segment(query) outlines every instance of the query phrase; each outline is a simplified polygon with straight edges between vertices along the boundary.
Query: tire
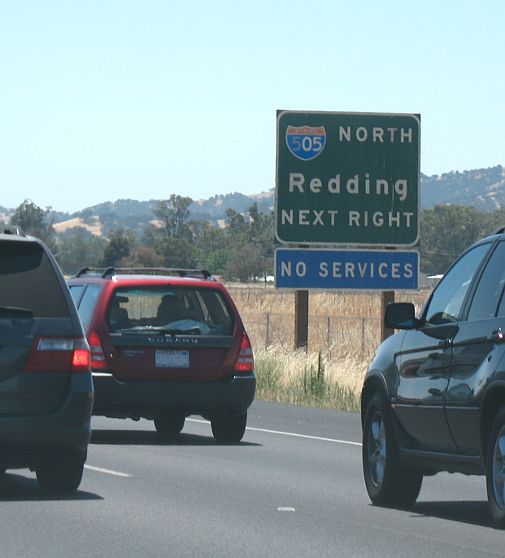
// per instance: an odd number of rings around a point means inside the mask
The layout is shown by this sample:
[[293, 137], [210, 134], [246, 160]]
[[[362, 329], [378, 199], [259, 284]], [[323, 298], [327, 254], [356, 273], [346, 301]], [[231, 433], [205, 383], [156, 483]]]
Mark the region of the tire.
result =
[[58, 494], [71, 493], [76, 491], [82, 479], [85, 459], [79, 455], [68, 455], [64, 456], [57, 456], [53, 458], [45, 460], [37, 467], [36, 474], [39, 486], [45, 492]]
[[486, 480], [488, 501], [493, 524], [496, 528], [505, 529], [505, 405], [499, 411], [493, 423], [490, 434], [487, 451], [486, 468]]
[[409, 507], [414, 504], [419, 494], [423, 477], [421, 473], [404, 468], [401, 464], [398, 448], [392, 425], [391, 416], [384, 397], [381, 393], [375, 393], [368, 405], [364, 420], [362, 455], [364, 480], [369, 497], [374, 505], [393, 507]]
[[154, 422], [159, 438], [164, 441], [173, 440], [183, 429], [185, 422], [185, 415], [174, 415], [166, 414], [154, 419]]
[[228, 414], [218, 415], [211, 418], [211, 427], [214, 438], [216, 441], [226, 443], [235, 443], [240, 442], [244, 435], [247, 421], [247, 412], [240, 414]]

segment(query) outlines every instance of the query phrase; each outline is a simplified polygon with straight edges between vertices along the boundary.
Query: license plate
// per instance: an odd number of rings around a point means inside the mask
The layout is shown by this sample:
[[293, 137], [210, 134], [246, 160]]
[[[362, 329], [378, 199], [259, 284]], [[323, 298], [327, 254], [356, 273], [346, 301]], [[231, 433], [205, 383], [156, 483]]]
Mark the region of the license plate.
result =
[[158, 368], [189, 368], [189, 351], [168, 351], [157, 350], [155, 353], [155, 366]]

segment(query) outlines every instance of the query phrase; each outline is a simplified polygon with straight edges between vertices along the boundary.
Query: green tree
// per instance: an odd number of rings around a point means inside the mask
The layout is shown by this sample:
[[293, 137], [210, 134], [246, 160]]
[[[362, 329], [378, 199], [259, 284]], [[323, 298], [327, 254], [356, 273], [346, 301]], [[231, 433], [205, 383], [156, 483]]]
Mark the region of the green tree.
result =
[[249, 208], [247, 218], [232, 209], [226, 210], [226, 218], [225, 245], [228, 256], [225, 266], [225, 276], [229, 279], [244, 281], [249, 281], [259, 277], [265, 276], [273, 273], [274, 229], [274, 223], [273, 214], [267, 215], [260, 213], [256, 203]]
[[163, 264], [168, 267], [175, 268], [197, 268], [197, 263], [195, 259], [195, 251], [193, 245], [184, 238], [168, 237], [159, 241], [156, 246], [156, 252], [163, 256]]
[[229, 260], [226, 267], [225, 275], [228, 279], [235, 280], [246, 283], [258, 276], [258, 272], [262, 269], [263, 263], [263, 259], [260, 245], [257, 243], [248, 243], [242, 246], [238, 246], [231, 258]]
[[421, 212], [420, 242], [421, 262], [421, 269], [427, 273], [444, 273], [457, 256], [468, 246], [486, 234], [485, 229], [486, 225], [489, 221], [482, 212], [478, 212], [475, 208], [455, 205], [439, 205]]
[[256, 202], [249, 210], [251, 232], [249, 236], [249, 241], [258, 245], [261, 253], [261, 257], [258, 261], [258, 269], [255, 275], [256, 277], [269, 275], [273, 275], [273, 264], [275, 240], [274, 229], [274, 215], [272, 211], [268, 216], [259, 212]]
[[129, 255], [122, 258], [115, 263], [119, 267], [151, 267], [149, 268], [163, 267], [164, 263], [164, 259], [162, 255], [158, 254], [153, 247], [138, 242], [133, 246]]
[[226, 222], [228, 233], [234, 237], [237, 241], [247, 235], [247, 225], [245, 219], [240, 213], [230, 208], [226, 210]]
[[129, 256], [131, 251], [134, 240], [130, 234], [122, 230], [114, 231], [110, 236], [109, 241], [104, 251], [101, 264], [106, 267], [112, 266], [116, 266], [120, 260]]
[[82, 227], [74, 227], [58, 235], [57, 261], [65, 274], [75, 274], [81, 267], [95, 267], [99, 265], [103, 257], [104, 250], [107, 243], [106, 240], [91, 233], [86, 229]]
[[44, 242], [53, 250], [55, 249], [55, 233], [52, 220], [52, 212], [50, 206], [44, 210], [31, 201], [27, 199], [16, 209], [11, 221], [12, 224], [21, 227], [25, 233], [29, 234], [41, 239]]
[[190, 230], [187, 223], [189, 218], [189, 207], [193, 200], [188, 197], [184, 197], [173, 194], [167, 199], [159, 200], [153, 212], [155, 216], [162, 224], [162, 230], [166, 237], [184, 238], [191, 240]]
[[195, 252], [195, 259], [198, 266], [206, 269], [213, 274], [223, 275], [231, 253], [227, 247], [227, 239], [226, 230], [204, 221], [190, 222], [193, 238], [193, 244]]

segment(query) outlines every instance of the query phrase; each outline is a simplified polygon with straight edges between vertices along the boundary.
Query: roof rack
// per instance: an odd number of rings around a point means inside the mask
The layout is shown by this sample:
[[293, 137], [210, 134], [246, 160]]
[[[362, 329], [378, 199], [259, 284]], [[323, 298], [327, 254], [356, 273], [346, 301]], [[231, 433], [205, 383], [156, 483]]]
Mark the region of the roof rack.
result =
[[0, 229], [0, 232], [3, 234], [21, 236], [26, 236], [22, 228], [16, 225], [2, 225]]
[[74, 277], [78, 278], [84, 275], [90, 275], [104, 278], [119, 274], [138, 275], [163, 275], [172, 276], [200, 278], [213, 280], [211, 273], [204, 269], [163, 268], [150, 268], [146, 267], [130, 268], [120, 268], [110, 267], [104, 268], [82, 267]]

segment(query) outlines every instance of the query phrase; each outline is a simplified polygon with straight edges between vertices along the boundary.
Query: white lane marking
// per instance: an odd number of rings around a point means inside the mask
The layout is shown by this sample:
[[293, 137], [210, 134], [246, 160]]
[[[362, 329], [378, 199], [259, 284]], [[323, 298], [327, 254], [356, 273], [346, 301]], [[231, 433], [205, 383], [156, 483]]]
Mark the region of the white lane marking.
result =
[[277, 510], [279, 512], [294, 512], [296, 511], [294, 507], [278, 507]]
[[302, 438], [335, 443], [342, 444], [358, 446], [362, 446], [363, 443], [344, 440], [321, 437], [280, 431], [250, 427], [246, 427], [247, 430], [258, 431], [268, 433], [281, 435]]
[[102, 473], [120, 477], [124, 478], [128, 478], [131, 477], [131, 474], [124, 473], [112, 470], [97, 467], [88, 465], [85, 464], [84, 467], [89, 470]]
[[[322, 437], [301, 434], [274, 430], [251, 427], [246, 427], [246, 430], [262, 432], [286, 436], [308, 439], [328, 442], [349, 445], [357, 446], [361, 447], [363, 443], [344, 440]], [[193, 422], [209, 424], [209, 421], [197, 419], [186, 419]]]

